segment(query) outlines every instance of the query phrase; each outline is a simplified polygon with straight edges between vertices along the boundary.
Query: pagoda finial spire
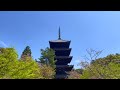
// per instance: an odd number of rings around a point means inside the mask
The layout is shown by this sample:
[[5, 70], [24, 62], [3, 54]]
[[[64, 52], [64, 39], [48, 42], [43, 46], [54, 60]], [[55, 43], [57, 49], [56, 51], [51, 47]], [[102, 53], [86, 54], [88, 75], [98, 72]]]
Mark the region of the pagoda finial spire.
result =
[[58, 37], [59, 41], [61, 38], [60, 27], [59, 25], [59, 39]]

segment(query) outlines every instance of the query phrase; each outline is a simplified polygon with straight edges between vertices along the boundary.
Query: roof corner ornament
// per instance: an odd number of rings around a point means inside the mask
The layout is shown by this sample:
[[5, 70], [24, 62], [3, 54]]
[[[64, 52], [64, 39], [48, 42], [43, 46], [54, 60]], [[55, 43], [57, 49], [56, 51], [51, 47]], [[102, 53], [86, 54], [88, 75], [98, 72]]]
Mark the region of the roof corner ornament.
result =
[[60, 25], [59, 28], [59, 35], [58, 40], [61, 40], [61, 36], [60, 29]]

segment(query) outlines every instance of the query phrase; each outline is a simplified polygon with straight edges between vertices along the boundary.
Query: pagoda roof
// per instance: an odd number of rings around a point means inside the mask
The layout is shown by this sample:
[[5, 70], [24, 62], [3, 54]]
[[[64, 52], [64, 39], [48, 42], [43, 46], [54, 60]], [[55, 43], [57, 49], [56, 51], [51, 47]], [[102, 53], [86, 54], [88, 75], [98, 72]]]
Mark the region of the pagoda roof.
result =
[[67, 50], [71, 50], [73, 48], [52, 48], [55, 50], [61, 50], [59, 51], [63, 50], [63, 51]]
[[64, 69], [66, 71], [71, 71], [74, 65], [56, 65], [56, 69], [59, 70], [60, 69]]
[[54, 59], [56, 60], [55, 64], [58, 65], [66, 65], [71, 62], [71, 59], [73, 58], [68, 58], [70, 59]]
[[66, 68], [73, 67], [73, 65], [57, 65], [56, 67], [62, 68]]
[[54, 58], [62, 58], [60, 59], [65, 58], [63, 59], [67, 58], [65, 59], [72, 58], [73, 58], [73, 56], [57, 56]]
[[59, 39], [57, 40], [52, 40], [48, 42], [51, 42], [55, 43], [58, 42], [58, 43], [65, 42], [71, 42], [68, 40]]

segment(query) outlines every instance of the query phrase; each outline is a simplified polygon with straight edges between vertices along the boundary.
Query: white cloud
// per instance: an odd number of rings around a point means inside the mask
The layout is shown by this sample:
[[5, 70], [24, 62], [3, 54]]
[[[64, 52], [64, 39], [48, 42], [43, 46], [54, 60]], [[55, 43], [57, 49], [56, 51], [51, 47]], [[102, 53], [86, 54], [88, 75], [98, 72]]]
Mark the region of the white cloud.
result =
[[7, 45], [2, 41], [0, 39], [0, 44], [4, 46], [4, 47], [8, 47], [8, 45]]

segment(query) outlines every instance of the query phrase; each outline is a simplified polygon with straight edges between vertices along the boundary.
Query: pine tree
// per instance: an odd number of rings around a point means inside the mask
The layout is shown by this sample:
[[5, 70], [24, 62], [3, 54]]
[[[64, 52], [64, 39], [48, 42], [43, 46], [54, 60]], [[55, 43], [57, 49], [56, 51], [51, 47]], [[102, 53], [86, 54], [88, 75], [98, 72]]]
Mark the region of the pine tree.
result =
[[39, 58], [40, 62], [40, 63], [44, 64], [49, 65], [54, 68], [55, 68], [55, 64], [56, 60], [54, 60], [55, 54], [54, 50], [50, 48], [47, 47], [44, 51], [44, 49], [41, 49], [41, 57]]
[[22, 59], [24, 59], [26, 57], [32, 58], [31, 53], [32, 55], [31, 50], [29, 46], [26, 46], [26, 47], [22, 53], [21, 58]]

